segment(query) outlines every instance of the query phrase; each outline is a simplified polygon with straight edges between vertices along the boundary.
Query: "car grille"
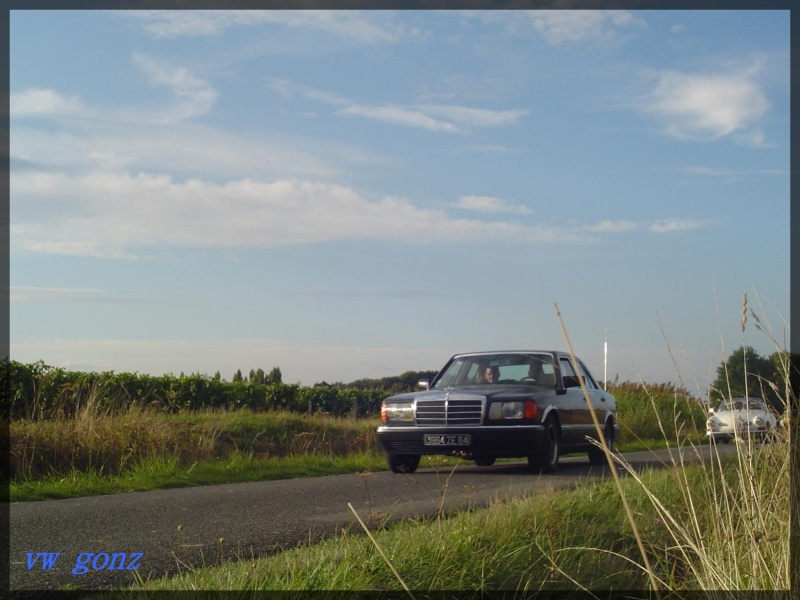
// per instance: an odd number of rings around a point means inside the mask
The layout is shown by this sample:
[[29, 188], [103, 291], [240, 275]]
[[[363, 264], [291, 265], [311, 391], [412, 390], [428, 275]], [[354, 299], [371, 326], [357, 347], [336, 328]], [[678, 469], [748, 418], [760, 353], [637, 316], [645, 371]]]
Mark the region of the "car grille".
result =
[[461, 399], [450, 397], [446, 399], [421, 401], [416, 404], [416, 421], [418, 426], [450, 426], [481, 425], [483, 401], [479, 398]]

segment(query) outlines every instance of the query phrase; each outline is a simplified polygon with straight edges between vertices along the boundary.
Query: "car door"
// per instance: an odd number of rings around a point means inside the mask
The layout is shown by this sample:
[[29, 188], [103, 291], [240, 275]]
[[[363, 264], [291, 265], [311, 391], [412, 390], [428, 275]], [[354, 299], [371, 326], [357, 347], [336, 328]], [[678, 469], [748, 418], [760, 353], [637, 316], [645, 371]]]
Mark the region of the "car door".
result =
[[[565, 387], [565, 403], [570, 409], [570, 418], [567, 426], [562, 424], [562, 437], [568, 435], [566, 442], [570, 443], [585, 444], [587, 435], [594, 438], [598, 437], [592, 416], [579, 382], [578, 372], [583, 379], [587, 394], [592, 406], [596, 412], [598, 420], [602, 424], [605, 412], [602, 394], [594, 379], [585, 367], [580, 361], [576, 364], [567, 356], [560, 356], [559, 364]], [[570, 431], [567, 435], [567, 427]]]
[[[600, 388], [594, 378], [582, 362], [578, 360], [578, 367], [583, 377], [585, 386], [600, 426], [603, 427], [606, 415], [611, 408], [606, 400], [604, 391]], [[597, 439], [597, 432], [592, 419], [591, 414], [589, 414], [589, 422], [591, 429], [588, 434]]]
[[566, 445], [581, 443], [586, 434], [587, 424], [591, 419], [584, 397], [578, 382], [577, 374], [570, 358], [562, 355], [559, 359], [559, 368], [564, 388], [560, 409], [562, 436], [562, 442]]

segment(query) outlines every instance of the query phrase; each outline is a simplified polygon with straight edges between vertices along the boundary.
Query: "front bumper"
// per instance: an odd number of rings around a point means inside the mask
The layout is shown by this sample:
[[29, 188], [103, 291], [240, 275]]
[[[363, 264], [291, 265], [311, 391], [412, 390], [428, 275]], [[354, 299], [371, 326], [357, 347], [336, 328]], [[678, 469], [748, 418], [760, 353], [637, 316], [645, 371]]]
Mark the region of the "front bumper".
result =
[[768, 429], [766, 425], [758, 425], [751, 423], [743, 423], [736, 427], [724, 425], [711, 430], [707, 430], [707, 437], [716, 441], [728, 439], [733, 439], [737, 437], [744, 438], [749, 436], [758, 437], [763, 437], [768, 433]]
[[[491, 456], [501, 458], [523, 457], [534, 453], [541, 445], [544, 433], [541, 424], [519, 426], [487, 426], [465, 427], [424, 427], [382, 426], [377, 429], [378, 438], [385, 452], [392, 454], [423, 455], [447, 455], [461, 453], [471, 456]], [[428, 445], [424, 443], [425, 436], [430, 434], [452, 436], [469, 435], [471, 443], [467, 445]]]

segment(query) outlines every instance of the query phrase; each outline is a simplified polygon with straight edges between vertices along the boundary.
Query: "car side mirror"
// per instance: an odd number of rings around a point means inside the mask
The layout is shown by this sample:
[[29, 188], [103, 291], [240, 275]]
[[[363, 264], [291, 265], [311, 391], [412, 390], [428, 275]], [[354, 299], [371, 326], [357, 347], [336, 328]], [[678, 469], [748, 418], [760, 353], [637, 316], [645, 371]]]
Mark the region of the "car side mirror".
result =
[[573, 375], [563, 376], [563, 383], [565, 388], [569, 388], [580, 387], [580, 383], [578, 377]]
[[427, 390], [429, 387], [429, 381], [427, 380], [419, 380], [418, 383], [418, 387], [423, 390]]

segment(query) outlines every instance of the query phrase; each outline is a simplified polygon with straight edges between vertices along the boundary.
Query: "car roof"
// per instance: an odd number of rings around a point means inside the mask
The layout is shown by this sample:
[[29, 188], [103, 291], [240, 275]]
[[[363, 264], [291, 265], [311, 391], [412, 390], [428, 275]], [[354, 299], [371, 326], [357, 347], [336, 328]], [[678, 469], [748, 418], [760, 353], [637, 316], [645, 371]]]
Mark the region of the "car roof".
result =
[[723, 403], [736, 402], [751, 401], [755, 401], [764, 402], [760, 397], [740, 397], [738, 398], [724, 399], [720, 401]]
[[533, 354], [537, 353], [558, 354], [568, 354], [564, 351], [558, 350], [543, 350], [504, 350], [486, 351], [464, 352], [455, 354], [454, 356], [473, 356], [501, 354]]

